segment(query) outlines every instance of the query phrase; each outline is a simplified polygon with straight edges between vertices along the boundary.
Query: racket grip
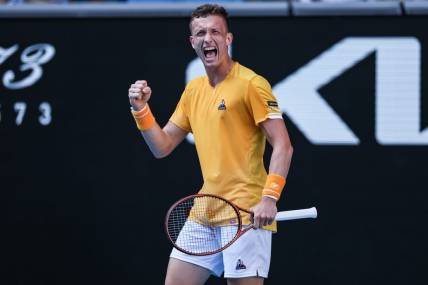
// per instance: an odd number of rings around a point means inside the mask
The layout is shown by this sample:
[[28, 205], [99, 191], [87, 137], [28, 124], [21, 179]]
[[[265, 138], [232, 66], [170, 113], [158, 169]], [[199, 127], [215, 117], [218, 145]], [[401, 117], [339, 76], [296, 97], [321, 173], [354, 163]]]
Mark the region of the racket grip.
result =
[[294, 210], [278, 212], [276, 216], [276, 221], [282, 221], [298, 219], [315, 218], [317, 218], [317, 209], [314, 207], [310, 208], [297, 210]]

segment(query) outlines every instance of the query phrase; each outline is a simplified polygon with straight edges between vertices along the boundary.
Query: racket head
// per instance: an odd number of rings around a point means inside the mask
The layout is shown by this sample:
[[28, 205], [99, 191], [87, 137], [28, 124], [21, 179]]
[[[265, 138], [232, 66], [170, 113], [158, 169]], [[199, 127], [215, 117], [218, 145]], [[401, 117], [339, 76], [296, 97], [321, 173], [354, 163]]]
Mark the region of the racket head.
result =
[[172, 205], [168, 211], [165, 220], [165, 230], [168, 238], [176, 249], [189, 255], [204, 256], [214, 254], [223, 250], [232, 244], [242, 233], [242, 221], [238, 207], [222, 197], [210, 194], [196, 194], [182, 198]]

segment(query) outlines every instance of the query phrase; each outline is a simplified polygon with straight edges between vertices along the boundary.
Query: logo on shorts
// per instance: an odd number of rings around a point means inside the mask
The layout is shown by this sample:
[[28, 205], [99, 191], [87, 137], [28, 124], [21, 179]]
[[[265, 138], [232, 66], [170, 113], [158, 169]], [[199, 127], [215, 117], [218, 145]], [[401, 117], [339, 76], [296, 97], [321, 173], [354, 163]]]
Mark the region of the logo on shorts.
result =
[[223, 98], [218, 107], [218, 110], [226, 110], [226, 107], [224, 99]]
[[245, 270], [246, 268], [246, 267], [242, 260], [240, 259], [238, 259], [237, 262], [236, 266], [236, 270]]

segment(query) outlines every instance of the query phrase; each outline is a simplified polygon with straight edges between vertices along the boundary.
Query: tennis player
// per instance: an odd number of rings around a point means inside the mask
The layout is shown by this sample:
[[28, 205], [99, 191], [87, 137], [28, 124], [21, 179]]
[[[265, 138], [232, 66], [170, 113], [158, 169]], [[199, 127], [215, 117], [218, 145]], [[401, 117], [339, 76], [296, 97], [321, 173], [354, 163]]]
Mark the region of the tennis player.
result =
[[[228, 27], [228, 14], [224, 8], [217, 5], [205, 4], [195, 9], [192, 13], [190, 21], [190, 43], [203, 63], [206, 71], [206, 76], [194, 79], [188, 83], [175, 110], [167, 124], [162, 129], [157, 123], [147, 103], [153, 93], [146, 80], [140, 80], [131, 85], [128, 93], [132, 113], [144, 139], [155, 157], [161, 158], [170, 154], [189, 132], [193, 133], [203, 175], [204, 183], [200, 192], [220, 195], [241, 207], [252, 210], [254, 214], [252, 222], [258, 230], [249, 231], [223, 252], [207, 256], [190, 256], [174, 249], [171, 254], [166, 276], [165, 285], [203, 285], [210, 275], [225, 276], [229, 285], [261, 285], [267, 277], [270, 264], [272, 232], [276, 232], [276, 224], [274, 218], [277, 212], [276, 204], [284, 187], [290, 164], [293, 150], [278, 104], [266, 79], [232, 59], [228, 53], [228, 47], [232, 44], [233, 36]], [[266, 138], [273, 148], [268, 174], [264, 168], [263, 159]]]

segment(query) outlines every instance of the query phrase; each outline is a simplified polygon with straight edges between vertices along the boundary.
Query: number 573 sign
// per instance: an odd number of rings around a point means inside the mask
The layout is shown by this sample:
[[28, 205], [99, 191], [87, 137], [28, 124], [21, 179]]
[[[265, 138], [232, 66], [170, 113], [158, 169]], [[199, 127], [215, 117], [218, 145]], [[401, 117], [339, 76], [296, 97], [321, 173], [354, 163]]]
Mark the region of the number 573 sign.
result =
[[[9, 70], [2, 70], [1, 67], [11, 56], [18, 52], [19, 48], [18, 43], [12, 46], [7, 48], [0, 47], [0, 79], [5, 88], [12, 90], [15, 90], [27, 88], [35, 84], [43, 75], [43, 70], [42, 66], [53, 58], [55, 54], [55, 49], [52, 45], [45, 43], [38, 43], [24, 48], [20, 56], [20, 62], [19, 71]], [[49, 125], [52, 120], [50, 103], [46, 102], [42, 102], [37, 106], [38, 110], [38, 114], [36, 114], [39, 123], [44, 126]], [[15, 102], [13, 105], [13, 110], [15, 113], [14, 121], [17, 126], [23, 124], [27, 114], [27, 102]], [[2, 108], [0, 103], [0, 124], [4, 118], [2, 118]], [[31, 114], [27, 116], [31, 119]], [[3, 106], [4, 110], [7, 106]]]
[[[42, 77], [43, 73], [42, 65], [50, 61], [55, 56], [55, 49], [52, 45], [44, 43], [30, 45], [22, 51], [20, 59], [22, 64], [19, 68], [20, 72], [30, 72], [28, 76], [20, 80], [16, 80], [16, 73], [12, 70], [6, 70], [1, 79], [4, 86], [9, 89], [13, 90], [26, 88], [31, 86], [37, 82]], [[0, 46], [0, 66], [18, 51], [20, 45], [16, 44], [8, 48], [4, 48]]]

